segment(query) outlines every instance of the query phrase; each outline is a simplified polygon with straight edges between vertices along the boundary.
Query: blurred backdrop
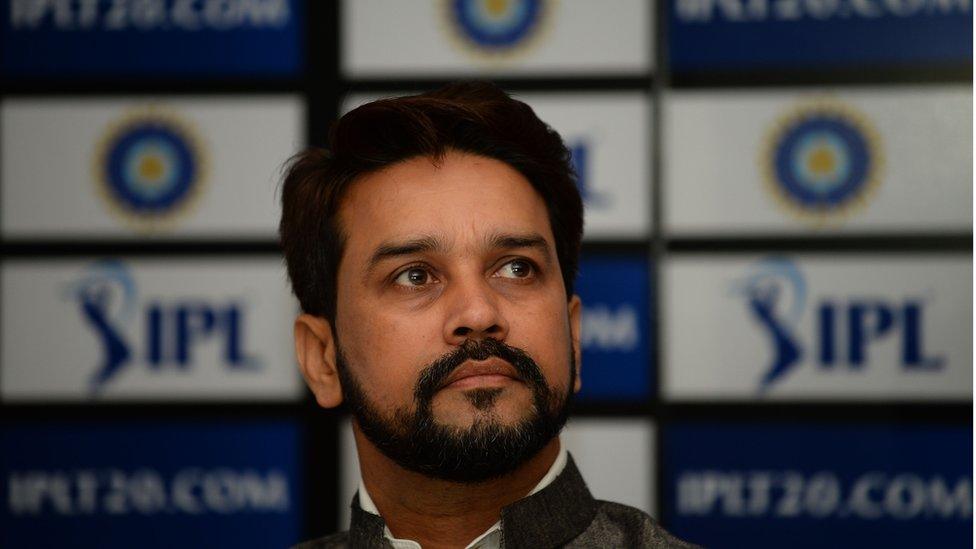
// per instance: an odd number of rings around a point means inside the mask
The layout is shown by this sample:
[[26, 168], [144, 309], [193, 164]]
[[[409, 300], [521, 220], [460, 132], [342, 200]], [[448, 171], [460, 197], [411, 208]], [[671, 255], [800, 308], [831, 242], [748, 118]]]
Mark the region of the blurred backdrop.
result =
[[578, 286], [584, 301], [583, 391], [564, 437], [596, 496], [644, 508], [680, 537], [711, 547], [971, 547], [972, 538], [972, 8], [969, 0], [344, 0], [3, 0], [0, 18], [0, 404], [0, 547], [150, 547], [281, 547], [344, 527], [359, 474], [347, 417], [316, 408], [299, 377], [290, 338], [296, 310], [276, 248], [277, 183], [284, 160], [308, 144], [322, 144], [334, 117], [370, 98], [423, 90], [457, 78], [489, 78], [528, 103], [563, 136], [572, 152], [587, 210], [584, 255]]

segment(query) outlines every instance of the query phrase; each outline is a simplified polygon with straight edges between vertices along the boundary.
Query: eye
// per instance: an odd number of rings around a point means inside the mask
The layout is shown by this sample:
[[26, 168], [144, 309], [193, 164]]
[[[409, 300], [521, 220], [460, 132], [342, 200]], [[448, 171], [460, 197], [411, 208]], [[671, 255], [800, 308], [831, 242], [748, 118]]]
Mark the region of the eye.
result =
[[401, 272], [394, 280], [395, 283], [402, 286], [422, 286], [431, 282], [433, 278], [426, 269], [418, 267], [413, 267]]
[[508, 278], [522, 279], [527, 278], [533, 275], [535, 271], [533, 265], [528, 261], [519, 259], [515, 259], [506, 263], [496, 271], [496, 275], [501, 277]]

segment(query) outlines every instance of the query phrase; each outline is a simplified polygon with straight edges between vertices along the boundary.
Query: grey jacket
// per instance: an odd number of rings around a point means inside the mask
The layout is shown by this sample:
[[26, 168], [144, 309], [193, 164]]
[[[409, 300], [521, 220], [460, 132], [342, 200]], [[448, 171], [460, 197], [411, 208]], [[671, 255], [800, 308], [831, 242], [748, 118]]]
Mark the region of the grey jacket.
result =
[[[501, 509], [502, 545], [505, 549], [566, 547], [573, 548], [611, 548], [691, 549], [696, 547], [671, 536], [643, 511], [620, 504], [596, 500], [592, 497], [571, 456], [562, 472], [547, 488]], [[391, 547], [384, 535], [385, 524], [382, 518], [362, 510], [358, 504], [358, 493], [351, 502], [352, 514], [350, 530], [303, 543], [292, 549], [371, 548], [384, 548]]]

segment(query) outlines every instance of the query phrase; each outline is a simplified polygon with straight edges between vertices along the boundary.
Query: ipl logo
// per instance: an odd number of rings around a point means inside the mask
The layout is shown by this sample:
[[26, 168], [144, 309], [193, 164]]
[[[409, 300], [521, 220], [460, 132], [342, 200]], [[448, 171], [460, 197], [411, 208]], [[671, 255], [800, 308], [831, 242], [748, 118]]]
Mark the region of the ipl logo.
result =
[[780, 258], [771, 258], [764, 261], [742, 282], [741, 289], [746, 298], [750, 313], [769, 334], [773, 350], [773, 359], [767, 371], [760, 381], [760, 389], [765, 389], [797, 364], [802, 354], [795, 333], [804, 312], [807, 291], [804, 277], [791, 261]]
[[601, 208], [609, 207], [609, 198], [606, 194], [597, 191], [593, 189], [592, 184], [590, 158], [590, 147], [587, 142], [580, 140], [568, 144], [568, 149], [571, 156], [571, 163], [576, 176], [577, 187], [583, 200], [587, 206]]
[[823, 104], [801, 109], [782, 120], [772, 133], [761, 161], [766, 181], [775, 196], [794, 213], [818, 223], [823, 223], [857, 205], [861, 204], [877, 184], [880, 176], [881, 160], [878, 144], [880, 140], [864, 118], [848, 108], [830, 104]]
[[848, 296], [843, 298], [825, 298], [811, 304], [812, 321], [802, 325], [807, 305], [807, 282], [798, 267], [789, 259], [773, 257], [759, 262], [737, 288], [745, 298], [750, 315], [768, 336], [773, 357], [759, 384], [761, 390], [766, 390], [806, 360], [823, 373], [838, 370], [843, 364], [851, 371], [862, 371], [868, 366], [871, 347], [897, 338], [900, 367], [907, 371], [938, 371], [944, 367], [945, 358], [925, 356], [923, 315], [926, 303], [920, 299], [889, 300]]
[[[101, 343], [103, 358], [90, 379], [91, 392], [96, 393], [121, 372], [138, 361], [154, 372], [187, 371], [195, 365], [194, 349], [210, 341], [221, 346], [220, 360], [228, 369], [245, 370], [261, 367], [257, 360], [245, 354], [243, 335], [244, 311], [238, 303], [213, 304], [203, 299], [182, 299], [169, 302], [155, 300], [142, 304], [138, 302], [136, 282], [127, 268], [122, 262], [106, 260], [93, 264], [86, 274], [68, 287], [68, 297], [76, 301], [83, 319]], [[141, 330], [132, 330], [134, 325], [141, 325]], [[145, 338], [132, 337], [134, 331]]]
[[132, 320], [135, 305], [136, 289], [135, 283], [125, 267], [118, 261], [104, 261], [94, 264], [87, 274], [69, 287], [69, 293], [78, 303], [83, 318], [100, 338], [104, 352], [102, 364], [97, 368], [90, 381], [92, 392], [96, 391], [119, 371], [131, 358], [131, 351], [116, 326], [127, 326]]
[[160, 223], [185, 210], [199, 190], [202, 182], [204, 169], [202, 149], [184, 123], [173, 117], [151, 112], [130, 118], [107, 134], [102, 143], [100, 152], [96, 157], [96, 172], [101, 190], [115, 211], [142, 229], [156, 229]]

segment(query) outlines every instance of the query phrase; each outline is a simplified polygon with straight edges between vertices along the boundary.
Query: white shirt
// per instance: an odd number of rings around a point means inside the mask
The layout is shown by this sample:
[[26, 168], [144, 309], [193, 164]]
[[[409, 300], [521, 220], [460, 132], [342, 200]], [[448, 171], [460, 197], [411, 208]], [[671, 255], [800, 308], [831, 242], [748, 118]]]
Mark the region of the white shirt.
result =
[[[499, 549], [501, 540], [501, 521], [498, 521], [482, 534], [467, 545], [465, 549]], [[561, 444], [557, 457], [546, 474], [528, 495], [533, 495], [552, 483], [563, 470], [567, 462], [567, 452]], [[379, 512], [371, 498], [361, 478], [359, 484], [359, 505], [365, 511], [379, 516]], [[394, 538], [389, 528], [385, 527], [384, 532], [385, 536], [395, 549], [423, 549], [418, 542], [411, 540]]]

